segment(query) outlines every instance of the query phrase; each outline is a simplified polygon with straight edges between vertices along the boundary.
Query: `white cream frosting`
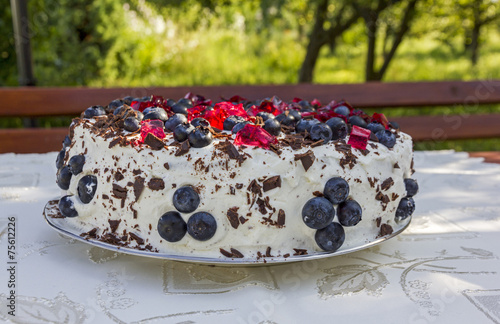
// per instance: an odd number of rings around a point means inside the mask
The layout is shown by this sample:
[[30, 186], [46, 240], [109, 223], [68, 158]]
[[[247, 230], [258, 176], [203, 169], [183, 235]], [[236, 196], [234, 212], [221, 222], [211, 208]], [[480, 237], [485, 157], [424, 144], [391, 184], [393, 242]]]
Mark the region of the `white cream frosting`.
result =
[[[247, 258], [256, 258], [258, 252], [264, 254], [269, 246], [274, 257], [295, 253], [294, 248], [312, 251], [321, 251], [314, 239], [315, 230], [305, 226], [300, 212], [305, 203], [314, 196], [312, 192], [322, 192], [325, 184], [331, 177], [342, 177], [348, 182], [350, 189], [349, 197], [357, 201], [363, 209], [362, 220], [354, 227], [345, 227], [345, 241], [342, 249], [372, 241], [379, 233], [376, 220], [380, 216], [382, 224], [395, 225], [394, 216], [400, 200], [406, 195], [403, 179], [411, 176], [412, 142], [410, 136], [400, 132], [394, 147], [390, 149], [379, 143], [370, 142], [367, 148], [370, 152], [364, 156], [359, 149], [351, 149], [357, 160], [352, 169], [347, 165], [341, 166], [339, 162], [345, 153], [338, 152], [332, 142], [324, 145], [293, 150], [289, 147], [283, 147], [280, 155], [265, 149], [249, 147], [244, 148], [242, 153], [247, 153], [247, 159], [239, 165], [238, 161], [228, 158], [226, 154], [214, 155], [216, 140], [210, 145], [202, 148], [191, 148], [187, 154], [180, 156], [174, 155], [178, 148], [171, 145], [155, 152], [145, 144], [137, 147], [118, 145], [108, 148], [113, 138], [98, 137], [90, 131], [91, 120], [87, 120], [74, 127], [73, 143], [68, 149], [67, 158], [79, 154], [84, 154], [86, 159], [82, 173], [72, 177], [69, 189], [63, 191], [63, 195], [71, 195], [79, 216], [66, 220], [84, 233], [98, 227], [97, 236], [111, 231], [108, 220], [121, 220], [116, 231], [119, 236], [124, 233], [134, 233], [145, 241], [142, 246], [149, 244], [159, 252], [180, 255], [224, 258], [219, 249], [229, 250], [234, 247]], [[187, 233], [179, 242], [171, 243], [161, 238], [157, 230], [158, 219], [166, 212], [175, 210], [172, 199], [175, 189], [189, 185], [196, 187], [200, 190], [200, 206], [192, 213], [180, 213], [185, 221], [195, 212], [204, 211], [214, 216], [217, 222], [217, 229], [214, 236], [206, 241], [197, 241]], [[269, 198], [269, 203], [275, 210], [271, 218], [276, 222], [280, 208], [285, 214], [285, 224], [281, 227], [267, 224], [262, 217], [268, 217], [271, 211], [264, 215], [260, 213], [258, 204], [248, 205], [247, 188], [253, 179], [262, 186], [262, 178], [281, 176], [281, 186], [262, 193], [261, 199]], [[95, 175], [97, 179], [97, 190], [91, 203], [83, 204], [78, 197], [77, 188], [78, 182], [84, 175]], [[381, 201], [375, 198], [382, 182], [390, 177], [395, 182], [389, 189], [380, 191], [391, 199], [384, 210]], [[226, 213], [233, 207], [238, 207], [238, 214], [248, 220], [236, 229], [231, 226]], [[306, 172], [300, 160], [295, 161], [293, 156], [313, 150], [315, 161]], [[131, 185], [137, 176], [145, 178], [145, 187], [137, 202]], [[146, 184], [153, 178], [161, 178], [165, 184], [164, 190], [151, 190]], [[113, 183], [127, 189], [127, 196], [123, 201], [113, 196]], [[172, 134], [168, 134], [164, 140], [166, 144], [173, 142]], [[117, 181], [114, 176], [119, 169], [124, 178]], [[376, 179], [372, 187], [368, 178]], [[134, 174], [133, 170], [141, 170], [140, 175]], [[138, 245], [136, 241], [131, 241], [130, 246]], [[164, 163], [168, 163], [169, 169], [165, 168]]]

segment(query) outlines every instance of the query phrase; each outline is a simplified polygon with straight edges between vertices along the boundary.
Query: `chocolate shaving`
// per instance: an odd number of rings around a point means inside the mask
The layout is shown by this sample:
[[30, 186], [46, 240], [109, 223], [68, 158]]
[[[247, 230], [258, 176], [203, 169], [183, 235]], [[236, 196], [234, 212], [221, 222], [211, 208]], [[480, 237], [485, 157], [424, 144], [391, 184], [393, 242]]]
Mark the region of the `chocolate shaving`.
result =
[[178, 149], [175, 153], [174, 155], [177, 156], [181, 156], [185, 154], [189, 151], [190, 147], [188, 140], [185, 140], [185, 141], [181, 143]]
[[267, 213], [266, 205], [265, 201], [260, 198], [257, 198], [256, 202], [259, 207], [258, 209], [261, 214], [266, 215]]
[[391, 196], [392, 200], [393, 201], [394, 201], [400, 196], [398, 194], [394, 193], [392, 193], [392, 198]]
[[148, 133], [145, 139], [144, 138], [144, 143], [148, 145], [154, 150], [161, 150], [165, 145], [163, 141], [162, 140], [151, 133]]
[[[251, 182], [247, 188], [247, 190], [251, 192], [255, 195], [258, 195], [260, 198], [262, 195], [261, 186], [259, 185], [255, 179], [251, 181]], [[238, 189], [238, 184], [236, 186]]]
[[237, 250], [233, 248], [231, 248], [232, 256], [236, 258], [242, 258], [245, 256], [242, 253]]
[[311, 167], [315, 160], [315, 156], [311, 149], [305, 153], [301, 154], [296, 154], [294, 155], [294, 159], [295, 161], [300, 160], [306, 172], [307, 172], [310, 167]]
[[119, 171], [117, 171], [114, 176], [114, 177], [116, 181], [120, 181], [120, 180], [124, 179], [124, 178], [123, 174]]
[[111, 148], [115, 146], [120, 143], [122, 139], [121, 137], [118, 137], [116, 138], [110, 142], [109, 147], [107, 148]]
[[81, 237], [88, 238], [95, 238], [97, 237], [96, 233], [97, 233], [98, 228], [93, 228], [93, 229], [87, 232], [83, 233], [80, 234]]
[[277, 221], [278, 227], [283, 227], [285, 223], [285, 220], [286, 216], [284, 210], [280, 209], [278, 212], [278, 217]]
[[370, 132], [370, 135], [369, 140], [373, 141], [374, 142], [379, 142], [379, 140], [377, 136], [372, 132]]
[[390, 188], [394, 183], [393, 179], [391, 178], [393, 177], [390, 177], [388, 178], [382, 182], [381, 187], [382, 190], [386, 190]]
[[284, 254], [283, 257], [286, 258], [290, 257], [290, 254], [288, 253], [286, 254]]
[[238, 211], [239, 207], [232, 207], [228, 209], [227, 213], [227, 217], [231, 225], [234, 229], [237, 229], [240, 223], [239, 220], [239, 215], [237, 211]]
[[139, 245], [143, 245], [144, 243], [144, 239], [143, 239], [137, 235], [133, 233], [130, 232], [129, 235], [131, 239], [136, 241]]
[[107, 200], [110, 199], [108, 195], [104, 194], [103, 193], [102, 198]]
[[268, 257], [273, 257], [273, 255], [271, 255], [271, 248], [269, 245], [266, 250], [266, 252], [265, 256]]
[[230, 159], [238, 159], [240, 158], [240, 154], [235, 146], [231, 143], [230, 142], [228, 146], [227, 144], [227, 154], [228, 154]]
[[168, 161], [167, 163], [163, 163], [165, 164], [163, 165], [165, 169], [169, 170], [170, 168]]
[[249, 220], [247, 219], [242, 216], [240, 216], [239, 219], [240, 223], [243, 224]]
[[278, 187], [281, 187], [281, 177], [278, 175], [269, 178], [263, 181], [263, 191], [266, 192], [270, 190], [274, 189]]
[[313, 194], [314, 196], [319, 197], [324, 197], [324, 194], [322, 192], [318, 191], [314, 191]]
[[144, 185], [145, 179], [141, 177], [136, 177], [133, 185], [133, 189], [135, 198], [135, 201], [137, 201], [142, 193], [145, 186]]
[[394, 168], [398, 168], [399, 170], [400, 167], [397, 161], [394, 165]]
[[163, 179], [159, 178], [152, 178], [148, 183], [148, 187], [152, 190], [156, 191], [157, 190], [162, 190], [165, 188], [165, 184]]
[[229, 258], [230, 258], [234, 255], [232, 253], [225, 250], [221, 248], [219, 249], [221, 254]]
[[393, 229], [391, 225], [385, 223], [381, 225], [379, 233], [377, 237], [381, 237], [392, 234], [393, 233]]
[[125, 199], [127, 196], [127, 189], [120, 186], [116, 184], [114, 184], [112, 185], [113, 189], [113, 195], [117, 198], [121, 199]]
[[381, 223], [381, 217], [377, 217], [376, 220], [376, 226], [379, 227], [380, 227]]
[[292, 255], [297, 256], [302, 255], [306, 255], [308, 254], [306, 249], [300, 249], [294, 248], [292, 249], [296, 252]]
[[110, 226], [111, 232], [114, 233], [115, 233], [121, 221], [121, 219], [119, 220], [108, 220], [108, 222]]

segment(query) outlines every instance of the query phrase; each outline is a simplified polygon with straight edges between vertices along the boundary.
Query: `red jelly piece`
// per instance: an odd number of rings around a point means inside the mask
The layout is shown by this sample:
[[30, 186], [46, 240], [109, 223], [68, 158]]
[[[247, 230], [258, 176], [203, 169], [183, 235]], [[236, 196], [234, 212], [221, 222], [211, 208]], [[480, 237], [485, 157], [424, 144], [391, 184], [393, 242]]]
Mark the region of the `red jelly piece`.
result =
[[316, 108], [317, 108], [321, 107], [321, 103], [318, 99], [314, 99], [311, 101], [311, 105]]
[[187, 116], [189, 121], [190, 121], [195, 118], [202, 117], [207, 107], [208, 106], [202, 105], [198, 105], [188, 109], [188, 114]]
[[234, 95], [236, 96], [233, 96], [227, 101], [234, 102], [238, 103], [247, 101], [247, 99], [238, 95]]
[[162, 121], [160, 120], [147, 120], [141, 122], [141, 138], [140, 142], [143, 143], [148, 133], [151, 133], [157, 137], [161, 139], [165, 138], [166, 136], [164, 132], [164, 125]]
[[367, 129], [356, 126], [353, 126], [349, 139], [348, 144], [357, 149], [364, 150], [366, 149], [367, 143], [371, 133], [371, 131]]
[[293, 100], [294, 103], [298, 103], [298, 102], [302, 101], [302, 99], [297, 97], [294, 97]]
[[257, 146], [261, 148], [269, 149], [270, 144], [277, 144], [277, 139], [266, 131], [261, 127], [256, 125], [247, 124], [237, 133], [234, 142], [235, 145], [240, 145]]
[[384, 114], [374, 113], [371, 118], [372, 123], [373, 122], [376, 122], [382, 124], [387, 130], [389, 127], [389, 123], [385, 115]]

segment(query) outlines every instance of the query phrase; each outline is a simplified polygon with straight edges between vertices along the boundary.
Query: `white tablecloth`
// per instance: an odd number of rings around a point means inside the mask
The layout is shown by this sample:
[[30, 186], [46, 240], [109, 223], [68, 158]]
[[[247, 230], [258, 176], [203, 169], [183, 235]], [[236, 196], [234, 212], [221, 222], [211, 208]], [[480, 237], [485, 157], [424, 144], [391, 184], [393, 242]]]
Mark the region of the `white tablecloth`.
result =
[[[56, 154], [30, 155], [0, 154], [0, 253], [4, 270], [0, 272], [0, 319], [16, 323], [320, 323], [500, 323], [500, 165], [482, 163], [481, 159], [469, 159], [466, 153], [443, 152], [415, 152], [415, 160], [420, 191], [415, 200], [417, 208], [410, 226], [403, 234], [376, 247], [343, 256], [284, 265], [253, 267], [217, 267], [159, 260], [119, 254], [62, 237], [46, 224], [41, 214], [45, 203], [60, 193], [54, 181]], [[16, 317], [9, 315], [9, 288], [8, 229], [9, 217], [16, 217], [16, 243], [17, 251], [15, 269]]]

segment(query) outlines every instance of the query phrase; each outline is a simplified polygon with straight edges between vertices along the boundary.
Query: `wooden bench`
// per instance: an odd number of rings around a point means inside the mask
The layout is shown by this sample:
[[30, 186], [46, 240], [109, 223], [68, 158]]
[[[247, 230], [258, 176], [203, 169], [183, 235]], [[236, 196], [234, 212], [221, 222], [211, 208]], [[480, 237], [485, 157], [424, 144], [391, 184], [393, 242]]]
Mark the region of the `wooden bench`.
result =
[[[251, 99], [263, 98], [276, 95], [285, 100], [291, 100], [295, 97], [311, 100], [316, 98], [325, 103], [333, 99], [345, 99], [357, 108], [382, 108], [405, 107], [417, 109], [428, 106], [465, 106], [472, 114], [479, 104], [500, 104], [500, 80], [466, 82], [458, 81], [402, 83], [374, 83], [331, 85], [305, 84], [295, 85], [245, 86], [152, 87], [146, 88], [54, 88], [34, 87], [0, 88], [0, 97], [2, 101], [0, 108], [0, 117], [76, 116], [89, 106], [97, 104], [105, 105], [114, 99], [129, 96], [140, 97], [153, 94], [176, 99], [182, 97], [189, 91], [212, 99], [225, 98], [238, 95]], [[474, 114], [446, 116], [421, 116], [392, 118], [388, 112], [389, 119], [399, 123], [402, 130], [411, 135], [415, 141], [438, 141], [459, 139], [500, 138], [500, 114]], [[60, 150], [61, 141], [68, 132], [68, 128], [23, 128], [21, 129], [0, 129], [0, 153], [12, 152], [19, 153], [39, 153]], [[500, 159], [500, 153], [489, 153], [491, 159]]]

